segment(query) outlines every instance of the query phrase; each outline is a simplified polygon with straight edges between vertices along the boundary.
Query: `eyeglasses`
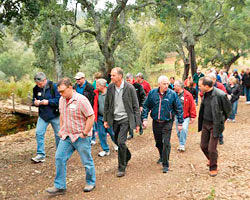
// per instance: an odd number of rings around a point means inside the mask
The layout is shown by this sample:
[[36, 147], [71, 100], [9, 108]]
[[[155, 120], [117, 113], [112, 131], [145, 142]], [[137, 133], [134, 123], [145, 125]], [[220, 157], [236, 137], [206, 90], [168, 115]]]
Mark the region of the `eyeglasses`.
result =
[[43, 80], [40, 78], [34, 78], [34, 81], [39, 82]]
[[63, 90], [59, 90], [57, 91], [61, 94], [65, 92], [65, 90], [69, 87], [64, 88]]
[[80, 78], [75, 80], [78, 81], [84, 78]]

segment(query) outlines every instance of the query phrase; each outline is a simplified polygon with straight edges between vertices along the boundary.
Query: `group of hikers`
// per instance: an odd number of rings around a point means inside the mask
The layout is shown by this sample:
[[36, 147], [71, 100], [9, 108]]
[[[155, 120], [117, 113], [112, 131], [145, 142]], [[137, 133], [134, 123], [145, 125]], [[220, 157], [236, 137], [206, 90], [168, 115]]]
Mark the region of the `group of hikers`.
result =
[[202, 97], [199, 113], [198, 126], [198, 131], [201, 131], [201, 140], [200, 145], [201, 149], [208, 160], [209, 173], [212, 177], [217, 175], [217, 160], [218, 156], [217, 147], [218, 142], [223, 145], [223, 133], [225, 121], [234, 122], [240, 95], [246, 94], [246, 103], [250, 105], [250, 74], [248, 68], [241, 76], [235, 72], [231, 75], [222, 71], [218, 72], [212, 68], [205, 76], [199, 68], [193, 77], [189, 77], [183, 82], [172, 77], [161, 75], [158, 79], [158, 87], [153, 89], [141, 73], [137, 73], [136, 81], [131, 73], [124, 75], [122, 68], [116, 67], [111, 70], [111, 84], [107, 83], [100, 72], [95, 74], [95, 80], [93, 84], [87, 82], [84, 72], [78, 72], [74, 77], [76, 84], [72, 84], [71, 78], [63, 78], [57, 83], [48, 80], [43, 72], [35, 73], [34, 80], [36, 85], [33, 89], [33, 104], [39, 108], [39, 116], [37, 121], [36, 130], [37, 151], [36, 156], [31, 159], [34, 163], [45, 162], [45, 151], [44, 138], [47, 127], [51, 124], [54, 131], [56, 146], [55, 162], [56, 166], [56, 175], [54, 181], [54, 186], [45, 190], [52, 195], [60, 195], [66, 193], [66, 163], [76, 149], [86, 172], [86, 184], [83, 190], [90, 193], [96, 186], [95, 167], [90, 148], [96, 143], [96, 135], [98, 135], [102, 150], [97, 155], [101, 157], [110, 155], [110, 148], [107, 141], [107, 133], [113, 142], [115, 151], [118, 151], [118, 166], [117, 177], [125, 177], [127, 164], [131, 158], [131, 153], [126, 144], [127, 139], [132, 139], [134, 135], [134, 130], [141, 135], [148, 126], [148, 116], [149, 112], [152, 119], [152, 129], [155, 141], [155, 145], [159, 153], [158, 164], [162, 164], [162, 172], [166, 174], [169, 170], [169, 159], [171, 148], [170, 142], [172, 127], [175, 121], [179, 142], [178, 151], [185, 152], [189, 124], [194, 122], [196, 115], [196, 105], [198, 105], [198, 96]]

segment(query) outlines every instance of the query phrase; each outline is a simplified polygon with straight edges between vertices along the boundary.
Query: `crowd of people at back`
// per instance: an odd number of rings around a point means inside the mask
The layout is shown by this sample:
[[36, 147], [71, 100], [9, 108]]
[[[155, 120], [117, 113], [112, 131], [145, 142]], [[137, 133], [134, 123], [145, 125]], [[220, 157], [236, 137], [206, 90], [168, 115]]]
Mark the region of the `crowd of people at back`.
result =
[[74, 86], [69, 78], [63, 78], [57, 83], [48, 80], [43, 72], [35, 73], [34, 80], [36, 85], [33, 89], [33, 104], [39, 108], [39, 115], [36, 127], [36, 133], [37, 149], [36, 156], [31, 159], [34, 163], [45, 162], [45, 151], [44, 138], [48, 125], [52, 125], [55, 134], [56, 148], [55, 160], [56, 168], [56, 176], [54, 182], [54, 186], [45, 190], [52, 195], [60, 195], [66, 193], [66, 169], [67, 161], [76, 149], [79, 154], [86, 173], [86, 184], [83, 190], [90, 193], [96, 186], [95, 169], [90, 147], [96, 143], [96, 135], [98, 135], [102, 150], [97, 155], [101, 157], [110, 155], [110, 148], [107, 141], [107, 133], [114, 144], [114, 148], [118, 153], [118, 168], [117, 177], [125, 176], [127, 164], [131, 158], [131, 154], [125, 142], [134, 137], [134, 129], [141, 135], [148, 125], [148, 112], [152, 119], [152, 128], [156, 146], [159, 152], [158, 164], [163, 164], [162, 172], [166, 174], [169, 170], [169, 159], [171, 148], [170, 139], [174, 120], [179, 141], [178, 152], [185, 152], [189, 124], [194, 122], [196, 115], [196, 105], [198, 105], [198, 95], [202, 96], [198, 124], [198, 131], [202, 131], [200, 147], [208, 160], [209, 172], [210, 176], [216, 176], [218, 172], [217, 167], [217, 160], [218, 156], [217, 147], [218, 141], [223, 144], [224, 121], [235, 122], [239, 96], [245, 94], [247, 99], [245, 103], [250, 104], [250, 74], [248, 68], [244, 74], [239, 75], [235, 69], [232, 75], [212, 69], [204, 75], [199, 68], [193, 77], [189, 77], [183, 82], [172, 77], [168, 77], [163, 75], [158, 78], [158, 87], [153, 89], [145, 79], [142, 73], [138, 73], [135, 80], [132, 74], [128, 73], [125, 77], [121, 68], [112, 68], [110, 84], [103, 78], [101, 73], [96, 73], [93, 84], [87, 82], [84, 72], [78, 72], [75, 77], [76, 84]]

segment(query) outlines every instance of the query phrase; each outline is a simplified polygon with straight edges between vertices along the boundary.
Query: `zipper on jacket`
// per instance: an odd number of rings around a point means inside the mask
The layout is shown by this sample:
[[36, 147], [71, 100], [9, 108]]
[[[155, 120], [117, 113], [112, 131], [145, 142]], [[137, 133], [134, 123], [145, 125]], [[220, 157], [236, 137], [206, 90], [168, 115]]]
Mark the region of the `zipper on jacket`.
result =
[[162, 99], [160, 94], [159, 93], [160, 101], [158, 113], [158, 120], [160, 120], [160, 115], [161, 107]]

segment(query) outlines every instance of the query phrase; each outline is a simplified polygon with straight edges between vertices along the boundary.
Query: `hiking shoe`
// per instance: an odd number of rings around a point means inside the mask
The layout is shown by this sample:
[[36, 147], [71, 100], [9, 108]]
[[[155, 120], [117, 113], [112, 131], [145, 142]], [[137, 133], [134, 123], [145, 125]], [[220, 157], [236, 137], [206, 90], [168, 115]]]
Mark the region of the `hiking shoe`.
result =
[[45, 157], [39, 154], [35, 157], [31, 158], [32, 161], [36, 163], [45, 162]]
[[86, 185], [83, 190], [85, 192], [91, 192], [93, 189], [94, 191], [95, 185]]
[[211, 177], [215, 177], [218, 173], [218, 170], [211, 170], [210, 172], [209, 170], [209, 174]]
[[129, 140], [133, 138], [133, 135], [128, 135], [127, 139]]
[[110, 155], [110, 151], [102, 151], [98, 153], [98, 156], [102, 157]]
[[96, 141], [92, 140], [91, 141], [91, 145], [95, 145], [96, 143]]
[[125, 176], [125, 172], [121, 171], [118, 171], [117, 176], [117, 177], [121, 177]]
[[230, 121], [233, 123], [235, 123], [236, 122], [234, 118], [233, 120]]
[[163, 161], [162, 158], [159, 158], [157, 162], [157, 164], [162, 164]]
[[114, 149], [117, 153], [118, 149], [118, 146], [116, 145], [114, 145]]
[[181, 145], [176, 149], [180, 152], [185, 152], [185, 146], [183, 145]]
[[51, 187], [45, 190], [50, 194], [54, 196], [60, 195], [64, 195], [66, 191], [66, 189], [60, 189], [53, 187]]
[[163, 173], [167, 173], [168, 171], [168, 167], [163, 167]]

